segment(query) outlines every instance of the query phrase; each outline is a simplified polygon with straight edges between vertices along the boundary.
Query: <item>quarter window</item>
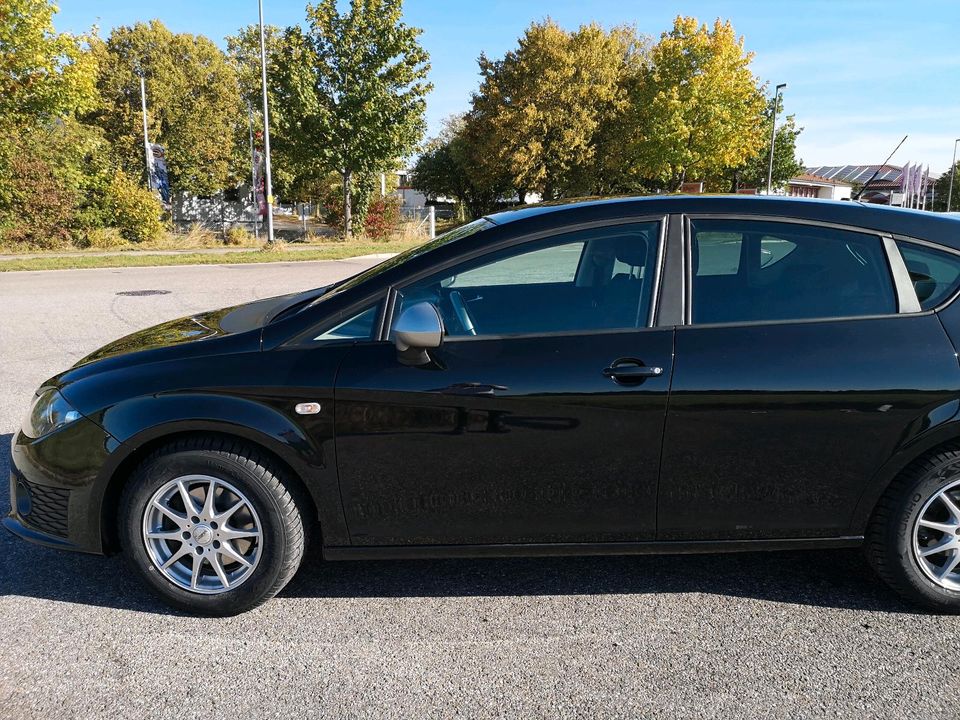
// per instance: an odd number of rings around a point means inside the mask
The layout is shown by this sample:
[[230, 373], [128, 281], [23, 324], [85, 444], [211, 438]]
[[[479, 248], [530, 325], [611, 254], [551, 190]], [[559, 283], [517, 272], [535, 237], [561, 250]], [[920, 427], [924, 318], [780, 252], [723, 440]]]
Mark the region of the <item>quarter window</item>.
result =
[[365, 340], [371, 339], [379, 303], [353, 316], [318, 335], [315, 340], [319, 341], [328, 340], [344, 340], [348, 339]]
[[916, 292], [922, 310], [932, 309], [943, 302], [956, 292], [960, 284], [960, 257], [954, 254], [898, 240], [897, 245], [903, 258]]
[[480, 336], [580, 332], [645, 326], [649, 315], [659, 238], [659, 222], [647, 222], [574, 232], [512, 247], [474, 259], [403, 288], [399, 293], [398, 312], [415, 303], [429, 302], [439, 310], [448, 336]]
[[701, 219], [692, 222], [692, 319], [695, 324], [746, 322], [880, 315], [897, 313], [896, 295], [881, 238], [874, 235], [805, 224], [745, 220]]

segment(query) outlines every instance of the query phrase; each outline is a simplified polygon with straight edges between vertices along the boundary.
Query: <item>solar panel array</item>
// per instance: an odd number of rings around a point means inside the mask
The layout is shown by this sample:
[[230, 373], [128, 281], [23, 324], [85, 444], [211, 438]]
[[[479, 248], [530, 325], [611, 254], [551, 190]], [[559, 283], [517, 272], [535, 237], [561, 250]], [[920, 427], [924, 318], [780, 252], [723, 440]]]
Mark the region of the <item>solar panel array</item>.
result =
[[898, 181], [902, 172], [902, 167], [891, 165], [845, 165], [843, 166], [819, 166], [806, 168], [807, 173], [833, 180], [862, 184], [867, 182], [879, 168], [879, 172], [873, 182], [882, 181]]

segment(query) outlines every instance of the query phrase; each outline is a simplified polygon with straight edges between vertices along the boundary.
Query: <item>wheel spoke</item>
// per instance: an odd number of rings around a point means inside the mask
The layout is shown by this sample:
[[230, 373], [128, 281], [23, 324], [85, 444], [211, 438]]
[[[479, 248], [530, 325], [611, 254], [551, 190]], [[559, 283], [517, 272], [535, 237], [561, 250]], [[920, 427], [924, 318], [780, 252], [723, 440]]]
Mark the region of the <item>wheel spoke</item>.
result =
[[947, 575], [951, 573], [960, 563], [960, 552], [955, 547], [950, 558], [938, 572], [937, 574], [939, 578], [943, 579]]
[[923, 519], [919, 519], [918, 523], [920, 526], [946, 533], [954, 534], [960, 525], [956, 523], [945, 523]]
[[205, 558], [202, 556], [194, 554], [193, 557], [193, 564], [191, 578], [191, 589], [197, 589], [201, 570]]
[[219, 534], [221, 540], [230, 540], [254, 538], [260, 538], [260, 531], [255, 528], [247, 530], [224, 527], [220, 527]]
[[945, 491], [940, 494], [939, 498], [950, 514], [955, 525], [956, 524], [960, 524], [960, 507], [949, 495], [946, 491]]
[[206, 495], [201, 513], [204, 518], [209, 519], [214, 518], [214, 505], [216, 485], [216, 479], [211, 479], [208, 485]]
[[146, 534], [146, 538], [154, 540], [177, 540], [182, 542], [181, 531], [179, 530], [168, 531], [160, 530], [148, 531]]
[[181, 558], [191, 552], [186, 543], [183, 543], [179, 549], [164, 563], [160, 566], [163, 571], [168, 569]]
[[954, 546], [954, 538], [951, 537], [933, 546], [920, 549], [920, 555], [923, 557], [927, 557], [945, 551]]
[[198, 512], [194, 500], [190, 494], [185, 482], [182, 480], [178, 480], [177, 485], [187, 513], [190, 514], [195, 514]]
[[178, 513], [165, 505], [158, 500], [154, 500], [152, 506], [181, 527], [185, 524], [187, 517]]
[[241, 499], [236, 503], [224, 512], [212, 518], [217, 521], [221, 526], [226, 524], [229, 519], [239, 510], [246, 505], [245, 501]]
[[248, 568], [252, 566], [251, 562], [237, 552], [229, 541], [225, 542], [222, 542], [220, 548], [220, 554], [224, 555], [229, 558], [238, 562]]
[[221, 583], [225, 589], [229, 588], [229, 582], [219, 554], [214, 554], [209, 560], [217, 575]]

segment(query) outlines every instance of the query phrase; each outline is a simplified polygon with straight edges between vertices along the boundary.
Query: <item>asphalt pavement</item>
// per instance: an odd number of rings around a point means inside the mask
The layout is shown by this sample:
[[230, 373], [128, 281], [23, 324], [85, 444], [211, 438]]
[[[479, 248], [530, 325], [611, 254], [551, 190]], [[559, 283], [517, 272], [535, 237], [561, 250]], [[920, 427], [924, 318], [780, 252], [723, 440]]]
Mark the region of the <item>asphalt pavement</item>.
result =
[[[321, 563], [314, 554], [289, 588], [257, 611], [224, 620], [199, 619], [170, 612], [134, 581], [119, 559], [65, 554], [29, 545], [0, 531], [0, 718], [518, 717], [748, 718], [752, 717], [957, 718], [960, 714], [960, 618], [926, 614], [904, 604], [874, 578], [856, 551], [773, 553], [707, 556]], [[319, 263], [56, 271], [0, 274], [0, 484], [8, 476], [9, 442], [36, 385], [100, 345], [133, 330], [193, 312], [320, 285], [363, 269], [372, 261], [336, 261]], [[144, 290], [165, 293], [131, 296], [116, 293]], [[3, 484], [0, 513], [9, 508]]]

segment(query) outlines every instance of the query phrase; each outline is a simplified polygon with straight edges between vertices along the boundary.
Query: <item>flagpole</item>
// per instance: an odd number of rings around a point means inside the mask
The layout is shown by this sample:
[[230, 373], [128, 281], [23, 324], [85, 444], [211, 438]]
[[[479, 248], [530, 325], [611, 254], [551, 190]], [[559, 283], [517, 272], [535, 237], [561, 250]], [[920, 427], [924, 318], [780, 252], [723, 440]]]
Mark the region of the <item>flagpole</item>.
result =
[[953, 163], [950, 169], [950, 178], [947, 202], [947, 213], [951, 211], [952, 196], [954, 181], [954, 176], [956, 172], [956, 166], [957, 146], [960, 141], [960, 137], [955, 141], [953, 155]]
[[262, 89], [264, 136], [265, 178], [267, 225], [268, 242], [272, 244], [274, 240], [272, 183], [271, 174], [271, 160], [268, 107], [267, 78], [267, 69], [264, 28], [263, 1], [258, 0], [259, 11]]

